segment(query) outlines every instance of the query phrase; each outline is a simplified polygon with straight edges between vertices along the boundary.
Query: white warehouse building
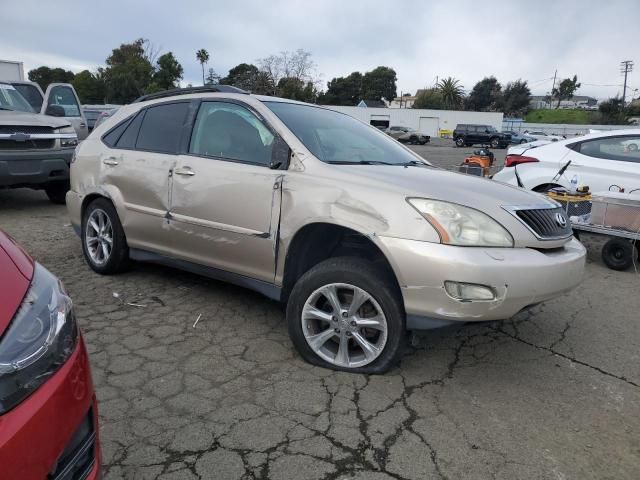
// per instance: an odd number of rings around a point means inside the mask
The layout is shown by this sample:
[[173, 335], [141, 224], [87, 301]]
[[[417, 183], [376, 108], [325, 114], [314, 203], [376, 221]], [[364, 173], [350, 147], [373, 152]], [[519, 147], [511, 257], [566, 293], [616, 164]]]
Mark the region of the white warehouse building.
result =
[[392, 126], [405, 126], [416, 130], [423, 134], [433, 137], [450, 134], [455, 128], [457, 124], [473, 124], [490, 125], [498, 130], [502, 130], [503, 113], [420, 109], [378, 108], [373, 108], [349, 106], [328, 106], [326, 107], [349, 115], [365, 123], [381, 128], [386, 128]]

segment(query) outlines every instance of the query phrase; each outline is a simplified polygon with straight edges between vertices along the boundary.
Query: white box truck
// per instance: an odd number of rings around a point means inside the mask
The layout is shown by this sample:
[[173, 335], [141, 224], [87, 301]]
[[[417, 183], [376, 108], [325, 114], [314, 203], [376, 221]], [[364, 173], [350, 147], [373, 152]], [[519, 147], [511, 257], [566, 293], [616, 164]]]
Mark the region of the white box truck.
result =
[[4, 60], [0, 60], [0, 80], [9, 81], [24, 81], [25, 79], [23, 63], [21, 62]]

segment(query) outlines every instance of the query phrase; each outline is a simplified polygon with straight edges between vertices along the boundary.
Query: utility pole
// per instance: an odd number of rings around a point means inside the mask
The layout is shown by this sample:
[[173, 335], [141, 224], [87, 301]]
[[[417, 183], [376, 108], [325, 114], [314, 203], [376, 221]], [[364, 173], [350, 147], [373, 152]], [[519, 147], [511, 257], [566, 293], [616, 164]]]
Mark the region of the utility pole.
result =
[[[557, 70], [556, 68], [553, 79], [553, 83], [551, 91], [551, 97], [553, 98], [555, 86], [557, 74]], [[551, 105], [552, 104], [548, 105], [551, 106]]]
[[629, 60], [621, 61], [620, 67], [621, 65], [621, 73], [624, 74], [624, 83], [622, 101], [622, 107], [625, 108], [625, 103], [627, 84], [627, 78], [628, 74], [632, 72], [633, 66], [633, 61]]

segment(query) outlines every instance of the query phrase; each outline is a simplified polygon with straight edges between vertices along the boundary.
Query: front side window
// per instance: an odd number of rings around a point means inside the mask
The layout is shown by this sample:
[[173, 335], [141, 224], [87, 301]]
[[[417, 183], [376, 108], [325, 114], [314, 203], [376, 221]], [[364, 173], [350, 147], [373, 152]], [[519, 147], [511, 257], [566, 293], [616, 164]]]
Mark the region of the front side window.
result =
[[581, 154], [592, 157], [603, 159], [640, 163], [640, 136], [626, 136], [608, 137], [592, 140], [583, 141], [578, 144], [578, 150]]
[[21, 84], [14, 84], [15, 89], [28, 101], [32, 108], [36, 112], [40, 112], [42, 107], [43, 99], [42, 95], [37, 87], [33, 85]]
[[27, 101], [12, 85], [8, 84], [0, 83], [0, 109], [20, 111], [33, 113], [33, 110]]
[[276, 114], [289, 129], [305, 146], [313, 155], [323, 162], [338, 164], [358, 164], [363, 163], [401, 165], [420, 161], [392, 138], [376, 129], [370, 127], [347, 115], [327, 109], [305, 105], [283, 102], [265, 101], [265, 105]]
[[[178, 151], [183, 127], [188, 108], [188, 103], [184, 102], [177, 103], [163, 104], [150, 107], [145, 111], [137, 136], [137, 140], [135, 145], [136, 149], [151, 151], [161, 153], [176, 154]], [[128, 133], [126, 131], [118, 143], [118, 147]], [[130, 126], [131, 129], [136, 122], [135, 121]], [[121, 148], [128, 148], [124, 146]]]
[[75, 96], [70, 87], [60, 85], [52, 87], [49, 94], [47, 106], [58, 105], [64, 110], [64, 117], [80, 117], [81, 115], [79, 106]]
[[244, 107], [233, 103], [221, 102], [203, 102], [199, 109], [191, 138], [189, 152], [191, 154], [217, 157], [262, 165], [270, 165], [275, 136], [254, 114]]

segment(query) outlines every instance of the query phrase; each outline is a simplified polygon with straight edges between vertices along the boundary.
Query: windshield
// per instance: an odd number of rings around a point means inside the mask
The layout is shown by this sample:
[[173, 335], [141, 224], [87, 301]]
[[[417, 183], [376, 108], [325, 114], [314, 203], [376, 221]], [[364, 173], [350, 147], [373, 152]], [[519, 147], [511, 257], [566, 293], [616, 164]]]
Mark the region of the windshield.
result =
[[14, 88], [25, 98], [35, 112], [39, 112], [42, 108], [43, 98], [39, 90], [36, 86], [27, 84], [13, 84]]
[[300, 141], [320, 160], [327, 163], [346, 164], [379, 164], [402, 165], [417, 163], [428, 164], [404, 149], [397, 141], [375, 128], [371, 128], [350, 116], [326, 109], [299, 104], [265, 101], [265, 105], [277, 115]]
[[0, 83], [0, 109], [5, 110], [13, 110], [33, 113], [33, 110], [27, 101], [12, 85], [8, 84]]

